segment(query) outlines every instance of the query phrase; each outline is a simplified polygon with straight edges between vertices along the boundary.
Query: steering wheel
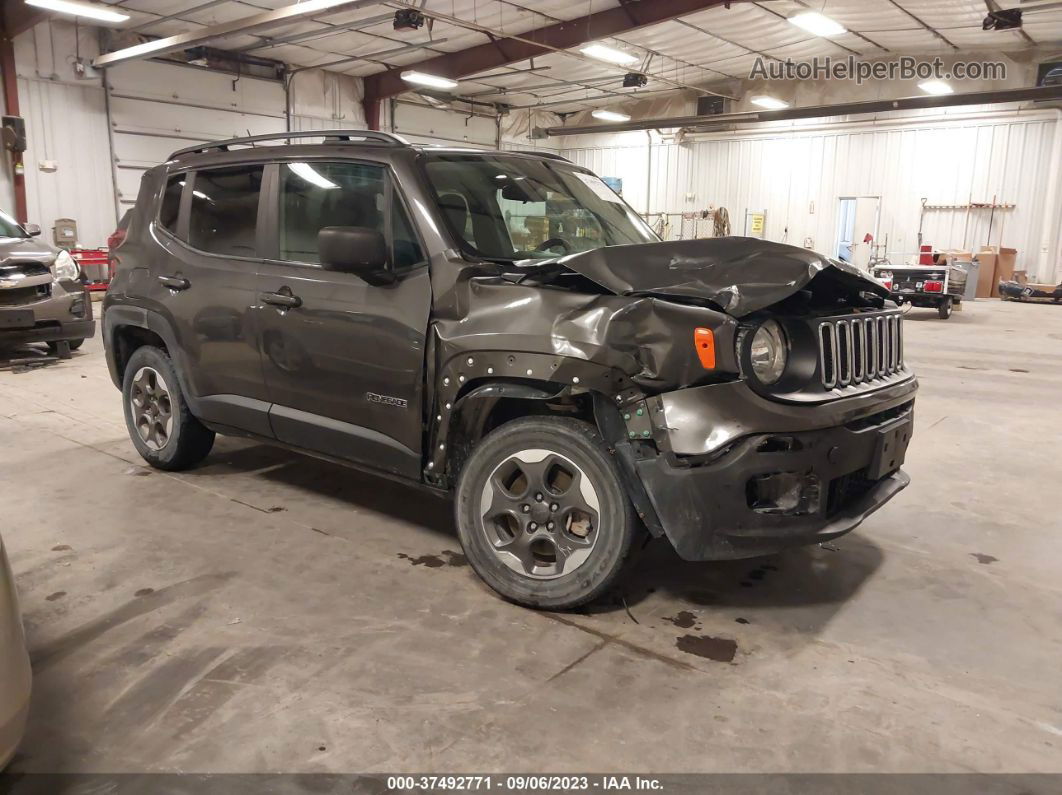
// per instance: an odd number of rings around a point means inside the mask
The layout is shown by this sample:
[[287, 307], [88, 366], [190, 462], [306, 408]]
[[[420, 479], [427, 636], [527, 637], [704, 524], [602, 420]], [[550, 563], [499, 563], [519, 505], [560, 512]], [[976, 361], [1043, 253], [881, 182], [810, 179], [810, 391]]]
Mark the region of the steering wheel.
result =
[[571, 253], [573, 248], [570, 242], [561, 237], [555, 237], [547, 240], [542, 243], [535, 248], [536, 251], [545, 251], [553, 248], [559, 246], [563, 248], [565, 254]]

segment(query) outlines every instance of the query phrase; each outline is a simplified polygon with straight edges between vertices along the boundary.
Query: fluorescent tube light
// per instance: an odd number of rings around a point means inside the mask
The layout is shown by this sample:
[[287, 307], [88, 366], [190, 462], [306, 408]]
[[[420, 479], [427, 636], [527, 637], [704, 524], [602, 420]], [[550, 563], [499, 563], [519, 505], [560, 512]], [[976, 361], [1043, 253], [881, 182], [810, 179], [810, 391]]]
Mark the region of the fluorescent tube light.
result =
[[941, 95], [954, 93], [954, 89], [947, 83], [940, 80], [933, 79], [919, 83], [918, 86], [921, 90], [929, 94], [936, 95]]
[[301, 162], [287, 164], [290, 170], [305, 181], [315, 186], [325, 189], [337, 189], [339, 186], [321, 174], [307, 163]]
[[457, 88], [458, 82], [444, 77], [416, 71], [405, 71], [400, 74], [401, 78], [407, 82], [439, 89], [447, 90]]
[[827, 37], [836, 36], [847, 32], [845, 27], [834, 20], [816, 11], [806, 10], [795, 13], [787, 18], [790, 23], [817, 36]]
[[614, 111], [600, 109], [592, 111], [592, 117], [605, 121], [616, 122], [622, 122], [629, 121], [631, 117], [627, 114]]
[[758, 95], [751, 97], [750, 101], [757, 106], [770, 110], [781, 110], [789, 107], [789, 103], [774, 97], [767, 95]]
[[634, 63], [640, 60], [638, 56], [601, 44], [591, 44], [581, 49], [580, 52], [585, 55], [596, 59], [619, 65], [626, 65]]
[[66, 14], [103, 21], [117, 23], [124, 22], [130, 18], [128, 14], [118, 13], [105, 6], [70, 0], [26, 0], [27, 5]]

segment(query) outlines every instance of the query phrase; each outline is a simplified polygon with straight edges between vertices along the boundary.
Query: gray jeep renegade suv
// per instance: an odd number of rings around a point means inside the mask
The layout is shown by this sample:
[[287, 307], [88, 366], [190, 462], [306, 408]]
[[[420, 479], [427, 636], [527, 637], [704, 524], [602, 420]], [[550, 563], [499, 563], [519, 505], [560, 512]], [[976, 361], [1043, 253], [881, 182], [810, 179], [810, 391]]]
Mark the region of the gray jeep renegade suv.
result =
[[909, 483], [900, 468], [911, 433], [916, 380], [903, 362], [901, 318], [883, 285], [850, 266], [800, 248], [742, 237], [664, 242], [598, 177], [556, 155], [411, 146], [389, 133], [332, 131], [250, 137], [184, 149], [146, 173], [105, 303], [104, 336], [112, 379], [121, 390], [131, 440], [148, 463], [167, 470], [192, 466], [209, 453], [215, 433], [247, 435], [454, 495], [457, 532], [473, 568], [502, 596], [525, 605], [559, 609], [589, 602], [611, 586], [643, 533], [667, 538], [683, 559], [746, 558], [832, 538], [852, 529]]

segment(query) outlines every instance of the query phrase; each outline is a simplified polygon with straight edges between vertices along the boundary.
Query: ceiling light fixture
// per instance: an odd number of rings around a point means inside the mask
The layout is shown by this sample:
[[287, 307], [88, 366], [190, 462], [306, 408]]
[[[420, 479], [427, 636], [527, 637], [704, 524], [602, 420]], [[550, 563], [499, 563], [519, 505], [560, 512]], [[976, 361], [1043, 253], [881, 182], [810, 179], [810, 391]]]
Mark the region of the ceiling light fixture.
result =
[[444, 77], [416, 71], [403, 71], [400, 76], [404, 81], [434, 88], [447, 90], [457, 88], [458, 82]]
[[922, 91], [932, 95], [942, 95], [954, 93], [954, 89], [946, 82], [939, 80], [933, 79], [919, 83], [918, 86]]
[[623, 122], [628, 121], [632, 118], [627, 114], [619, 112], [601, 109], [592, 111], [591, 116], [600, 120], [614, 122]]
[[796, 13], [788, 17], [788, 21], [798, 27], [817, 36], [826, 37], [836, 36], [847, 32], [846, 28], [834, 20], [817, 11], [805, 10]]
[[126, 21], [130, 18], [128, 14], [119, 13], [104, 6], [70, 0], [26, 0], [26, 4], [35, 7], [66, 14], [108, 22], [118, 23]]
[[310, 165], [304, 162], [288, 163], [289, 169], [294, 173], [307, 182], [317, 187], [324, 189], [335, 189], [339, 187], [338, 185], [321, 174]]
[[750, 101], [757, 106], [770, 110], [781, 110], [789, 107], [789, 103], [777, 98], [767, 95], [758, 95], [750, 98]]
[[639, 61], [639, 57], [623, 51], [601, 44], [595, 43], [582, 48], [580, 52], [589, 57], [619, 65], [627, 65]]

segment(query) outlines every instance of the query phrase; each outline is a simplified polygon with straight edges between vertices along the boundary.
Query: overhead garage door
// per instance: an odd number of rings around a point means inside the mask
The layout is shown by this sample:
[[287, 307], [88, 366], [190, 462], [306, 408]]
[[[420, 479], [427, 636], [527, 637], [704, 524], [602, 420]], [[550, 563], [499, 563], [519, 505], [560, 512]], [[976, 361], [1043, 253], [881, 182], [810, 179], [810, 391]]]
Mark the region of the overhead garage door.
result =
[[136, 61], [107, 69], [109, 107], [119, 216], [135, 202], [143, 171], [166, 160], [173, 151], [198, 142], [281, 131], [285, 129], [285, 97], [282, 82], [216, 72], [194, 67], [150, 61]]

